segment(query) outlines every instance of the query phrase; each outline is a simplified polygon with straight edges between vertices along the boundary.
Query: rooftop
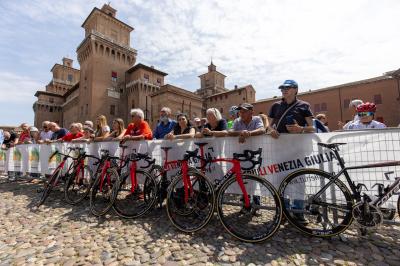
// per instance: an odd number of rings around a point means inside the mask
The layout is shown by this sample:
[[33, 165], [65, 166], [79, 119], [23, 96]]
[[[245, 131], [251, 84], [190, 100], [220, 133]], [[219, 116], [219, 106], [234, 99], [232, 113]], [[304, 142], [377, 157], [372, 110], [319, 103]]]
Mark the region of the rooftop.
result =
[[145, 69], [145, 70], [153, 72], [163, 76], [169, 75], [166, 73], [161, 71], [154, 68], [155, 67], [150, 67], [141, 63], [139, 63], [137, 64], [126, 71], [127, 73], [131, 73], [138, 69]]

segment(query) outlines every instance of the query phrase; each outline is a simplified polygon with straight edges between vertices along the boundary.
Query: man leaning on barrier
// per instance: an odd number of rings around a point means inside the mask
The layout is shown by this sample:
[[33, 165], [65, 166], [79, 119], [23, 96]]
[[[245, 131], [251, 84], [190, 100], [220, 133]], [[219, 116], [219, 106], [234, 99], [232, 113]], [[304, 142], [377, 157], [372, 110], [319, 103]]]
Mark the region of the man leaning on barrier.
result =
[[267, 130], [267, 134], [270, 134], [274, 138], [278, 138], [280, 133], [310, 133], [315, 131], [312, 120], [313, 116], [309, 103], [297, 99], [298, 85], [294, 80], [285, 80], [283, 84], [278, 87], [282, 93], [282, 100], [273, 104], [270, 109], [268, 117], [270, 125]]
[[234, 136], [239, 136], [239, 143], [244, 143], [246, 139], [251, 136], [260, 135], [265, 133], [264, 125], [260, 117], [253, 115], [254, 111], [253, 112], [254, 106], [248, 103], [241, 103], [237, 108], [239, 111], [239, 118], [235, 119], [233, 126], [233, 130], [229, 131], [229, 135]]
[[132, 119], [130, 124], [128, 126], [124, 135], [122, 143], [128, 140], [150, 140], [153, 138], [151, 129], [149, 125], [146, 121], [144, 121], [144, 111], [138, 108], [136, 109], [132, 109], [131, 111], [131, 115]]
[[153, 134], [155, 139], [163, 139], [166, 135], [172, 131], [177, 123], [176, 121], [170, 118], [171, 116], [171, 109], [168, 107], [163, 107], [160, 111], [160, 117], [159, 122], [154, 130]]

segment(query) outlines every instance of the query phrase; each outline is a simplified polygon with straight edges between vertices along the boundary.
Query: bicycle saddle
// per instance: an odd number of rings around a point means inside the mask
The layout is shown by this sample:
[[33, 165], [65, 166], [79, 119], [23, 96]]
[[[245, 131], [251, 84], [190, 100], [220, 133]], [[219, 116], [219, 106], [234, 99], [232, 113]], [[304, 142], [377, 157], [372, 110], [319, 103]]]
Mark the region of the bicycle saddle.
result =
[[200, 147], [203, 147], [204, 146], [209, 144], [205, 142], [195, 142], [194, 144]]
[[192, 151], [186, 151], [186, 154], [185, 154], [188, 158], [195, 157], [196, 157], [198, 153], [198, 149], [196, 149]]
[[339, 147], [341, 145], [345, 145], [348, 143], [318, 143], [318, 145], [326, 148], [333, 149]]

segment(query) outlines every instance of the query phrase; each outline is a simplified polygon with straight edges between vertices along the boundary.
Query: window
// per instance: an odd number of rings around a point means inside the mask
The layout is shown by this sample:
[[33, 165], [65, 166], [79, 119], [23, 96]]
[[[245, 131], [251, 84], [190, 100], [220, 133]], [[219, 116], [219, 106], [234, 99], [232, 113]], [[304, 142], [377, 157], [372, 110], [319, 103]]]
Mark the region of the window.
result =
[[160, 84], [161, 84], [161, 78], [157, 78], [157, 83]]
[[86, 116], [88, 113], [88, 104], [86, 104]]
[[327, 111], [327, 104], [325, 103], [321, 103], [321, 111]]
[[80, 111], [81, 115], [83, 115], [83, 108], [85, 107], [81, 106], [81, 113]]
[[115, 115], [115, 105], [110, 105], [110, 115]]
[[321, 111], [320, 104], [315, 104], [314, 107], [314, 112], [320, 112]]
[[228, 97], [227, 93], [226, 95], [225, 93], [225, 99], [229, 98]]
[[73, 75], [72, 74], [68, 74], [67, 80], [70, 82], [74, 81], [73, 80]]
[[54, 103], [54, 98], [50, 97], [49, 100], [50, 103]]
[[50, 107], [49, 110], [49, 112], [53, 112], [53, 107]]
[[374, 103], [377, 104], [382, 104], [382, 98], [380, 94], [376, 94], [378, 95], [374, 95]]
[[144, 79], [148, 81], [149, 81], [149, 75], [148, 74], [144, 74]]
[[344, 109], [348, 109], [350, 104], [350, 100], [349, 99], [345, 99], [344, 102]]
[[111, 75], [112, 79], [113, 82], [117, 82], [117, 72], [112, 71]]
[[221, 115], [223, 112], [223, 108], [221, 106], [220, 111]]
[[241, 95], [241, 90], [240, 91], [239, 89], [238, 94]]

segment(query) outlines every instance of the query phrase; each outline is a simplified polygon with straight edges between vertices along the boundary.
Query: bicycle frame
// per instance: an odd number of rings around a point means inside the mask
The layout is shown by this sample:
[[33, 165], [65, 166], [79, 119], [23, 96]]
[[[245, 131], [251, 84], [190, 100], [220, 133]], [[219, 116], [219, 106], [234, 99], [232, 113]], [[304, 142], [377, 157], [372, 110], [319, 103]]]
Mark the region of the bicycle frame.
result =
[[[359, 188], [355, 184], [348, 173], [348, 170], [375, 168], [394, 166], [400, 166], [400, 161], [390, 161], [381, 163], [377, 163], [361, 165], [357, 166], [345, 167], [345, 162], [340, 156], [337, 148], [332, 148], [333, 151], [338, 159], [339, 164], [341, 169], [336, 175], [332, 176], [331, 180], [317, 193], [309, 200], [314, 200], [314, 198], [318, 198], [321, 194], [325, 192], [329, 186], [335, 182], [343, 173], [346, 178], [347, 182], [352, 190], [353, 196], [357, 202], [361, 200], [361, 192]], [[400, 177], [389, 187], [389, 190], [383, 195], [374, 200], [373, 204], [379, 206], [386, 202], [390, 197], [400, 189]]]
[[[227, 171], [223, 178], [218, 180], [217, 189], [222, 182], [221, 181], [225, 180], [233, 175], [235, 175], [237, 183], [238, 183], [241, 190], [243, 194], [244, 198], [245, 207], [248, 208], [250, 207], [250, 202], [247, 191], [245, 187], [243, 182], [241, 168], [240, 161], [234, 158], [216, 158], [209, 161], [209, 163], [227, 162], [233, 164], [232, 168]], [[203, 172], [206, 165], [204, 157], [204, 146], [200, 145], [201, 170]]]

